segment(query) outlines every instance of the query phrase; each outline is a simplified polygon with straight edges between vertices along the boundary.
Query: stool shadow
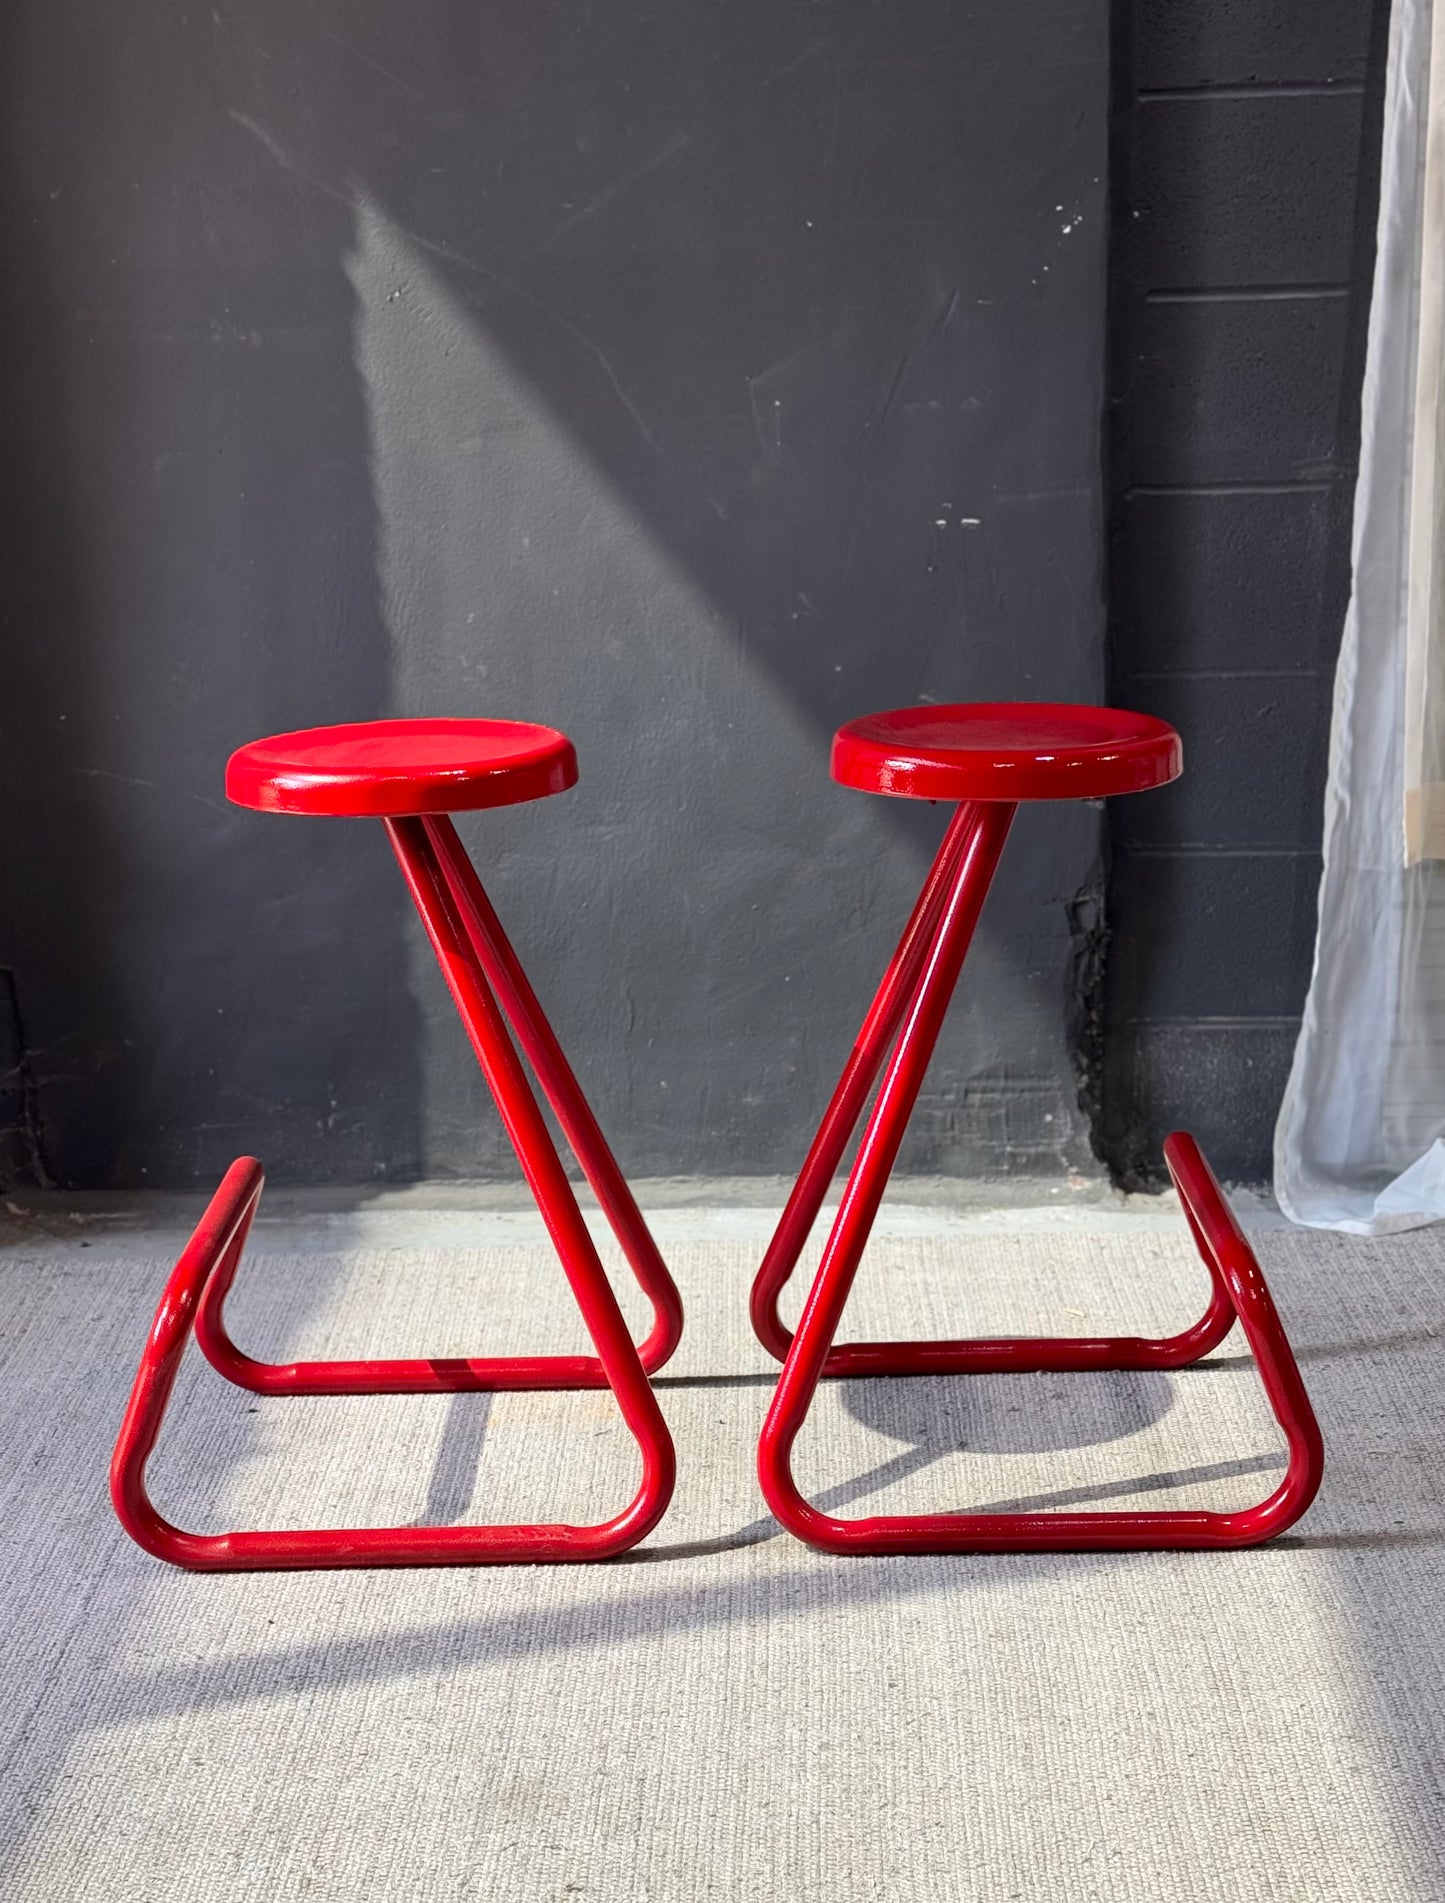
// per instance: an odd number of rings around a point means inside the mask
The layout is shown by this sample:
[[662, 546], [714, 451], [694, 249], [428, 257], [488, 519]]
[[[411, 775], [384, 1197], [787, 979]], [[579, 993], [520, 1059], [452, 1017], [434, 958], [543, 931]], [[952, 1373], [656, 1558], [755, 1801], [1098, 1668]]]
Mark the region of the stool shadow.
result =
[[1032, 1454], [1115, 1442], [1147, 1430], [1170, 1412], [1176, 1397], [1168, 1374], [1146, 1370], [1108, 1370], [1088, 1375], [1007, 1375], [1000, 1377], [933, 1377], [847, 1380], [838, 1384], [843, 1407], [854, 1420], [876, 1433], [910, 1445], [921, 1458], [920, 1465], [960, 1451], [984, 1454]]
[[775, 1370], [721, 1375], [656, 1375], [651, 1378], [651, 1384], [655, 1390], [666, 1389], [755, 1387], [776, 1388], [780, 1370]]
[[[900, 1451], [862, 1472], [817, 1492], [813, 1504], [834, 1512], [921, 1472], [953, 1453], [1024, 1454], [1110, 1443], [1147, 1430], [1171, 1410], [1175, 1392], [1169, 1376], [1161, 1372], [1120, 1370], [1057, 1378], [1068, 1385], [1049, 1390], [1046, 1399], [1065, 1398], [1076, 1405], [1066, 1413], [1039, 1405], [1038, 1383], [1056, 1379], [1049, 1376], [1005, 1377], [1014, 1387], [1013, 1398], [1003, 1399], [1000, 1382], [936, 1377], [854, 1379], [836, 1384], [845, 1410], [864, 1426], [904, 1445]], [[1024, 1503], [1006, 1500], [955, 1509], [970, 1512], [1038, 1511], [1218, 1479], [1280, 1466], [1277, 1455], [1254, 1461], [1231, 1462], [1035, 1496]], [[782, 1530], [772, 1515], [764, 1515], [731, 1533], [704, 1540], [638, 1548], [610, 1563], [647, 1563], [704, 1556], [759, 1544], [781, 1536]], [[712, 1377], [705, 1385], [771, 1384], [773, 1376]], [[1034, 1393], [1022, 1393], [1025, 1381]]]
[[455, 1393], [451, 1396], [441, 1438], [432, 1466], [426, 1501], [420, 1515], [409, 1524], [417, 1526], [451, 1525], [460, 1522], [472, 1506], [494, 1395], [489, 1391]]
[[[1027, 1454], [1104, 1444], [1142, 1432], [1169, 1413], [1175, 1396], [1170, 1376], [1158, 1372], [1113, 1371], [1077, 1378], [1047, 1396], [1086, 1404], [1068, 1414], [1037, 1405], [1037, 1395], [1001, 1403], [995, 1384], [935, 1377], [852, 1380], [837, 1384], [845, 1410], [861, 1424], [903, 1444], [900, 1452], [817, 1493], [814, 1504], [834, 1512], [921, 1472], [952, 1453]], [[1284, 1469], [1281, 1454], [1266, 1454], [967, 1504], [949, 1512], [1008, 1513], [1066, 1510]], [[427, 1500], [413, 1525], [460, 1523], [473, 1504], [493, 1396], [481, 1392], [453, 1394], [428, 1483]], [[782, 1529], [769, 1513], [727, 1533], [701, 1540], [646, 1546], [619, 1556], [608, 1564], [651, 1564], [740, 1550], [784, 1536]], [[1440, 1545], [1445, 1532], [1381, 1530], [1289, 1535], [1271, 1544], [1280, 1549]], [[1434, 1344], [1439, 1332], [1429, 1329], [1375, 1339], [1300, 1347], [1301, 1362], [1353, 1358], [1365, 1353]], [[771, 1370], [748, 1373], [657, 1376], [654, 1387], [678, 1389], [769, 1388], [777, 1381]], [[1191, 1369], [1229, 1371], [1253, 1364], [1249, 1355], [1214, 1356]], [[1016, 1379], [1047, 1382], [1048, 1375]]]
[[[1425, 1327], [1389, 1335], [1314, 1344], [1297, 1345], [1294, 1349], [1296, 1360], [1303, 1365], [1344, 1359], [1350, 1360], [1375, 1354], [1390, 1354], [1420, 1348], [1438, 1347], [1445, 1335], [1445, 1331], [1436, 1327]], [[1215, 1354], [1191, 1365], [1191, 1372], [1228, 1372], [1256, 1366], [1253, 1356], [1246, 1351], [1232, 1354]]]

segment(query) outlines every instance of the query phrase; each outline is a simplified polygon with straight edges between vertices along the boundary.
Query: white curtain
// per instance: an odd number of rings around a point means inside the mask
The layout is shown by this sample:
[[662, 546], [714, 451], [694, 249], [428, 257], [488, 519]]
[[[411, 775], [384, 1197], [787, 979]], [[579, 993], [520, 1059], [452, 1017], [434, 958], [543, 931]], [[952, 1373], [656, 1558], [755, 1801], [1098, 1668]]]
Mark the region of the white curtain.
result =
[[1316, 958], [1297, 1049], [1276, 1132], [1275, 1187], [1280, 1206], [1296, 1221], [1371, 1235], [1445, 1219], [1445, 538], [1445, 161], [1445, 0], [1433, 22], [1430, 0], [1394, 0], [1388, 65], [1378, 245], [1368, 342], [1353, 540], [1353, 589], [1336, 677]]

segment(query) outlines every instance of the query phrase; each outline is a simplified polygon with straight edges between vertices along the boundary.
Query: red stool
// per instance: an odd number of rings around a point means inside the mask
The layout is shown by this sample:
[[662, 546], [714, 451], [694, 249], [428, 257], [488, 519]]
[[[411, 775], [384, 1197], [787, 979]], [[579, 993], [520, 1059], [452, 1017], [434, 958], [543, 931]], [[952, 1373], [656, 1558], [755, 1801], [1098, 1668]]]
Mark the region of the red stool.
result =
[[[447, 814], [538, 799], [568, 789], [578, 778], [574, 750], [565, 735], [543, 726], [495, 720], [394, 720], [287, 734], [244, 746], [229, 762], [226, 786], [233, 802], [264, 811], [382, 819], [444, 975], [596, 1347], [597, 1356], [260, 1363], [236, 1348], [226, 1329], [224, 1307], [261, 1191], [262, 1166], [248, 1157], [233, 1164], [167, 1284], [142, 1360], [112, 1461], [112, 1496], [122, 1523], [143, 1548], [163, 1558], [199, 1570], [553, 1561], [605, 1558], [633, 1546], [657, 1524], [672, 1494], [675, 1464], [672, 1442], [647, 1377], [669, 1359], [681, 1335], [679, 1294]], [[165, 1522], [148, 1499], [144, 1475], [191, 1328], [209, 1362], [233, 1383], [262, 1394], [369, 1394], [611, 1387], [643, 1454], [643, 1480], [630, 1506], [606, 1524], [401, 1527], [190, 1535]], [[634, 1345], [506, 1027], [509, 1020], [653, 1310], [654, 1324], [640, 1350]]]
[[[831, 762], [835, 780], [862, 791], [956, 803], [956, 811], [817, 1134], [754, 1285], [751, 1318], [760, 1341], [785, 1365], [761, 1436], [758, 1471], [768, 1504], [783, 1526], [814, 1546], [838, 1553], [878, 1553], [1214, 1547], [1253, 1544], [1281, 1533], [1306, 1510], [1319, 1485], [1324, 1454], [1313, 1412], [1257, 1262], [1197, 1144], [1183, 1133], [1168, 1138], [1164, 1154], [1213, 1288], [1209, 1307], [1196, 1325], [1169, 1339], [1018, 1339], [832, 1344], [1018, 801], [1099, 797], [1154, 788], [1178, 777], [1182, 763], [1179, 736], [1161, 720], [1111, 709], [1040, 703], [916, 707], [859, 719], [837, 732]], [[1198, 1360], [1221, 1342], [1239, 1318], [1290, 1450], [1285, 1479], [1263, 1503], [1241, 1512], [919, 1514], [844, 1519], [822, 1512], [802, 1497], [791, 1474], [790, 1455], [821, 1377], [836, 1376], [1177, 1368]], [[795, 1336], [783, 1327], [776, 1308], [881, 1068], [883, 1078]]]

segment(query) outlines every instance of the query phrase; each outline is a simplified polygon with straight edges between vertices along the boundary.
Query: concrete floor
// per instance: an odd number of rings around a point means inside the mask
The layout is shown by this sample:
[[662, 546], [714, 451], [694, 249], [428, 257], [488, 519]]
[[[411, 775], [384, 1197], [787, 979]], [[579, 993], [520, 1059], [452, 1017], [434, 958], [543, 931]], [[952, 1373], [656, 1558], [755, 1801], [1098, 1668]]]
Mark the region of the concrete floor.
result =
[[[316, 1898], [889, 1899], [1445, 1898], [1445, 1427], [1445, 1236], [1431, 1230], [1374, 1244], [1292, 1230], [1259, 1198], [1240, 1199], [1299, 1354], [1328, 1442], [1322, 1497], [1294, 1535], [1253, 1553], [834, 1560], [781, 1535], [759, 1498], [751, 1458], [773, 1371], [746, 1328], [746, 1287], [782, 1195], [778, 1184], [644, 1184], [640, 1196], [685, 1294], [689, 1333], [657, 1387], [678, 1445], [681, 1478], [671, 1513], [636, 1553], [596, 1567], [196, 1576], [161, 1567], [125, 1539], [103, 1492], [107, 1456], [154, 1299], [198, 1205], [183, 1199], [17, 1199], [0, 1221], [1, 1600], [7, 1637], [0, 1743], [0, 1894], [18, 1899]], [[1197, 1370], [1160, 1374], [829, 1383], [799, 1451], [806, 1483], [839, 1510], [1242, 1504], [1273, 1486], [1280, 1442], [1237, 1334]], [[631, 1492], [632, 1451], [606, 1395], [260, 1400], [226, 1388], [192, 1355], [152, 1475], [164, 1508], [191, 1526], [602, 1517]], [[371, 1197], [269, 1196], [233, 1304], [237, 1336], [257, 1353], [500, 1352], [575, 1342], [578, 1324], [535, 1217], [512, 1192], [426, 1189]], [[849, 1317], [856, 1332], [1096, 1332], [1177, 1327], [1202, 1305], [1202, 1279], [1170, 1199], [1121, 1199], [1083, 1182], [1012, 1195], [915, 1182], [886, 1208]]]

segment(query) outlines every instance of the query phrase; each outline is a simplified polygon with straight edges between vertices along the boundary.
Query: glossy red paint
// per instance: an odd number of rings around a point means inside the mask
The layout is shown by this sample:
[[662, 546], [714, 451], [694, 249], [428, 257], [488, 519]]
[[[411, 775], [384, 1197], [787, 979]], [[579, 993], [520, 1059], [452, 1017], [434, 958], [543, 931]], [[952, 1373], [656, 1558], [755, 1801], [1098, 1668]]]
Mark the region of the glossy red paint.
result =
[[[809, 1544], [837, 1553], [872, 1553], [1218, 1547], [1254, 1544], [1282, 1532], [1306, 1510], [1320, 1484], [1324, 1451], [1314, 1415], [1256, 1259], [1193, 1138], [1179, 1132], [1168, 1140], [1164, 1153], [1212, 1287], [1208, 1305], [1197, 1323], [1170, 1338], [1068, 1338], [834, 1343], [851, 1288], [1015, 812], [1015, 801], [997, 796], [959, 803], [753, 1284], [752, 1320], [759, 1339], [784, 1365], [759, 1445], [759, 1476], [767, 1502], [782, 1525]], [[836, 1376], [1046, 1372], [1184, 1367], [1222, 1342], [1237, 1318], [1242, 1325], [1290, 1450], [1285, 1479], [1266, 1500], [1246, 1511], [890, 1515], [848, 1520], [821, 1512], [800, 1495], [791, 1473], [791, 1452], [821, 1378]], [[784, 1328], [776, 1307], [881, 1070], [882, 1080], [795, 1336]], [[1116, 768], [1123, 790], [1134, 787], [1138, 761], [1120, 761]], [[1076, 733], [1093, 709], [1068, 709], [1062, 732]], [[982, 710], [992, 731], [1001, 710], [1040, 720], [1042, 709]], [[956, 735], [967, 729], [967, 708], [944, 710]], [[1164, 747], [1155, 755], [1159, 768], [1179, 757]], [[998, 783], [1020, 784], [1007, 767]], [[899, 718], [880, 716], [880, 729]]]
[[934, 800], [1007, 801], [1096, 798], [1151, 789], [1177, 778], [1182, 770], [1182, 748], [1177, 732], [1156, 717], [1109, 708], [1052, 703], [980, 703], [917, 706], [864, 717], [839, 728], [832, 749], [832, 776], [842, 784], [863, 791]]
[[[247, 1157], [232, 1166], [169, 1281], [143, 1356], [112, 1464], [112, 1496], [123, 1525], [146, 1550], [193, 1570], [498, 1563], [605, 1558], [628, 1549], [655, 1527], [670, 1499], [676, 1467], [673, 1446], [647, 1377], [675, 1350], [682, 1328], [681, 1300], [620, 1171], [448, 817], [414, 812], [385, 820], [398, 861], [597, 1350], [596, 1355], [265, 1363], [247, 1356], [229, 1337], [223, 1312], [262, 1186], [261, 1166]], [[265, 1394], [345, 1394], [610, 1387], [642, 1452], [643, 1479], [625, 1511], [601, 1525], [418, 1526], [193, 1535], [165, 1522], [148, 1499], [144, 1477], [185, 1343], [192, 1330], [207, 1359], [234, 1384]], [[509, 1020], [653, 1310], [653, 1325], [639, 1352], [633, 1343], [509, 1033]]]
[[565, 734], [533, 723], [485, 719], [405, 719], [374, 721], [287, 733], [251, 742], [232, 755], [226, 771], [226, 796], [239, 805], [263, 811], [347, 817], [387, 817], [472, 810], [528, 801], [566, 790], [578, 780], [575, 752]]

